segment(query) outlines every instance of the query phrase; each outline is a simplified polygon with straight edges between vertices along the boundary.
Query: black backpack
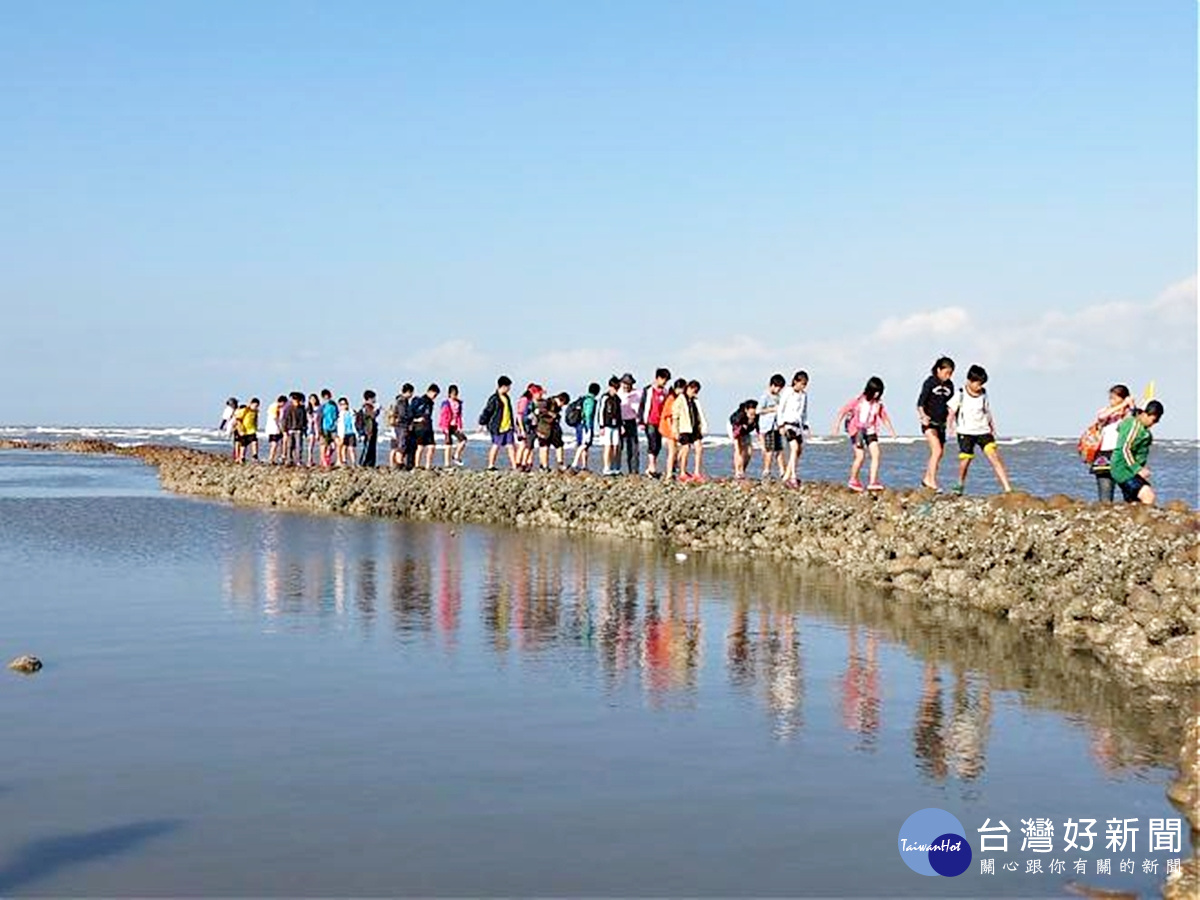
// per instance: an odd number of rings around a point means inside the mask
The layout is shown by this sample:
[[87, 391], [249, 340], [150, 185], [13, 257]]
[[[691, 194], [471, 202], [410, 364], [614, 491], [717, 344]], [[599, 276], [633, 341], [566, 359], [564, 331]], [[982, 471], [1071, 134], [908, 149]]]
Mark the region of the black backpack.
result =
[[577, 427], [581, 425], [583, 420], [583, 407], [585, 398], [581, 396], [572, 401], [566, 408], [565, 413], [565, 421], [568, 427]]
[[478, 424], [484, 427], [488, 427], [500, 401], [497, 395], [493, 394], [488, 399], [478, 419]]

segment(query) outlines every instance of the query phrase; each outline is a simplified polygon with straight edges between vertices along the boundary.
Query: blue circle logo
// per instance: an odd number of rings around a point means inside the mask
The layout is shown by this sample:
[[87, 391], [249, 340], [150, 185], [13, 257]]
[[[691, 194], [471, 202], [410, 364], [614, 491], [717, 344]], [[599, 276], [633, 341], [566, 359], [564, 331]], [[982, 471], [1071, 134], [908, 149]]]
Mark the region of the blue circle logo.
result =
[[953, 815], [939, 808], [932, 807], [917, 811], [906, 820], [900, 829], [898, 843], [901, 858], [914, 871], [922, 875], [954, 877], [963, 873], [971, 865], [972, 851], [961, 822]]

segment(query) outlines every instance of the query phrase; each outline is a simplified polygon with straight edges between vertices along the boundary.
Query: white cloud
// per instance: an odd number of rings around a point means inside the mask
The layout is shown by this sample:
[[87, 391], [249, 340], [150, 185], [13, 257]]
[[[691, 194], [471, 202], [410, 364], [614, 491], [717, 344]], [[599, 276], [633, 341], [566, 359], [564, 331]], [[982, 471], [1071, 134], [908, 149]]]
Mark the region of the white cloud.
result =
[[603, 348], [572, 348], [547, 352], [521, 363], [520, 371], [532, 373], [533, 377], [550, 386], [556, 386], [566, 382], [573, 383], [580, 380], [603, 380], [613, 374], [619, 375], [631, 365], [627, 355], [615, 349]]
[[471, 342], [463, 339], [453, 339], [418, 352], [410, 358], [409, 367], [417, 371], [422, 371], [473, 374], [484, 371], [489, 366], [489, 358]]
[[963, 332], [971, 320], [966, 310], [956, 305], [931, 311], [918, 312], [901, 318], [891, 317], [884, 319], [874, 331], [871, 338], [873, 342], [895, 343], [920, 337], [953, 335]]

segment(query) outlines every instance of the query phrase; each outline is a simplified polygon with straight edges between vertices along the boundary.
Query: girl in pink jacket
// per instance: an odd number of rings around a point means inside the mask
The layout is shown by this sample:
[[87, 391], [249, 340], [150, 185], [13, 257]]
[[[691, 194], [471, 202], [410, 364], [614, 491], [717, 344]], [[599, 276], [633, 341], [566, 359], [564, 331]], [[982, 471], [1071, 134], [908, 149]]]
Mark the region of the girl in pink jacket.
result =
[[438, 421], [438, 429], [443, 434], [444, 450], [444, 464], [447, 468], [452, 465], [464, 466], [463, 458], [467, 444], [467, 436], [463, 428], [462, 402], [459, 396], [459, 387], [452, 383], [448, 388], [447, 397], [440, 406]]
[[853, 451], [853, 458], [848, 485], [853, 491], [860, 492], [865, 489], [858, 478], [866, 456], [870, 453], [869, 481], [866, 490], [879, 491], [885, 489], [878, 479], [880, 460], [879, 430], [882, 425], [886, 426], [892, 437], [896, 437], [896, 432], [882, 402], [884, 387], [882, 380], [873, 375], [867, 382], [862, 394], [846, 403], [838, 412], [834, 425], [835, 435], [840, 422], [849, 436]]

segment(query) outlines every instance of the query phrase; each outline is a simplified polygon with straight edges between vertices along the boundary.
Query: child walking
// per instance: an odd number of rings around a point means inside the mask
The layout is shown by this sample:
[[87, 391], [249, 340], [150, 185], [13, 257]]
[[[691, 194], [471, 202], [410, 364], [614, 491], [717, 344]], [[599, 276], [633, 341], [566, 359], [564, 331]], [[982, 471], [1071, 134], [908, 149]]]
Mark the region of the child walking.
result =
[[1096, 480], [1098, 499], [1100, 503], [1112, 503], [1115, 495], [1115, 483], [1112, 476], [1112, 458], [1117, 446], [1118, 430], [1121, 423], [1126, 417], [1134, 413], [1135, 404], [1128, 387], [1123, 384], [1115, 384], [1110, 388], [1108, 405], [1097, 413], [1095, 424], [1100, 430], [1099, 436], [1100, 442], [1096, 453], [1090, 464], [1090, 470]]
[[995, 436], [997, 431], [985, 388], [988, 377], [986, 370], [979, 365], [971, 365], [967, 372], [965, 386], [948, 402], [948, 410], [953, 416], [952, 427], [956, 432], [959, 449], [959, 481], [952, 490], [958, 495], [964, 492], [967, 476], [976, 448], [981, 449], [991, 464], [1005, 493], [1011, 492], [1012, 488], [1004, 465], [999, 455]]
[[574, 401], [568, 408], [566, 416], [569, 426], [575, 414], [571, 410], [577, 404], [578, 421], [574, 423], [576, 448], [571, 467], [575, 472], [588, 469], [590, 450], [595, 438], [595, 425], [600, 389], [599, 383], [593, 382], [588, 385], [587, 393]]
[[[698, 399], [701, 385], [696, 379], [687, 382], [683, 395], [677, 398], [672, 409], [675, 419], [675, 429], [678, 433], [679, 481], [702, 482], [706, 480], [703, 474], [703, 438], [707, 430], [707, 422]], [[687, 462], [693, 448], [695, 452], [692, 473], [687, 475]]]
[[780, 395], [786, 385], [783, 374], [776, 373], [770, 378], [767, 390], [758, 402], [758, 418], [763, 465], [761, 478], [764, 482], [770, 478], [773, 465], [777, 465], [780, 478], [784, 478], [785, 466], [782, 456], [783, 446], [783, 438], [778, 426], [778, 416]]
[[347, 397], [340, 397], [337, 402], [336, 443], [337, 465], [345, 467], [354, 467], [357, 463], [357, 431], [354, 414]]
[[936, 360], [931, 369], [931, 373], [922, 386], [917, 403], [918, 418], [929, 449], [929, 456], [922, 484], [933, 491], [938, 491], [937, 474], [940, 463], [943, 458], [947, 432], [948, 412], [948, 402], [954, 395], [954, 386], [951, 379], [955, 367], [952, 359], [944, 356]]
[[859, 477], [866, 455], [870, 456], [869, 479], [866, 489], [870, 491], [881, 491], [885, 488], [879, 480], [880, 448], [878, 441], [880, 425], [885, 425], [892, 437], [896, 437], [896, 432], [882, 401], [885, 383], [877, 376], [872, 376], [867, 382], [862, 393], [849, 401], [838, 411], [833, 430], [836, 435], [839, 424], [843, 426], [849, 437], [853, 452], [853, 456], [848, 485], [854, 492], [861, 492], [865, 489]]
[[758, 431], [758, 401], [749, 399], [742, 402], [730, 417], [730, 435], [733, 445], [733, 477], [738, 480], [744, 479], [752, 457], [754, 442], [754, 436]]
[[805, 437], [808, 430], [808, 401], [807, 388], [809, 381], [807, 371], [801, 370], [795, 373], [790, 387], [781, 391], [778, 402], [777, 425], [786, 445], [787, 459], [783, 474], [784, 484], [789, 487], [798, 487], [798, 465], [802, 454]]
[[444, 442], [444, 466], [448, 468], [452, 465], [460, 467], [464, 465], [463, 458], [467, 444], [467, 436], [463, 428], [463, 405], [459, 395], [459, 387], [455, 384], [450, 384], [447, 390], [447, 398], [441, 402], [438, 420], [438, 430], [442, 433]]
[[681, 397], [686, 387], [686, 381], [679, 377], [669, 388], [664, 399], [660, 421], [660, 431], [666, 451], [666, 462], [664, 476], [666, 480], [672, 479], [674, 475], [678, 453], [678, 432], [675, 426], [675, 418], [674, 407]]

